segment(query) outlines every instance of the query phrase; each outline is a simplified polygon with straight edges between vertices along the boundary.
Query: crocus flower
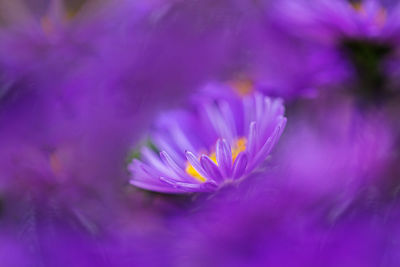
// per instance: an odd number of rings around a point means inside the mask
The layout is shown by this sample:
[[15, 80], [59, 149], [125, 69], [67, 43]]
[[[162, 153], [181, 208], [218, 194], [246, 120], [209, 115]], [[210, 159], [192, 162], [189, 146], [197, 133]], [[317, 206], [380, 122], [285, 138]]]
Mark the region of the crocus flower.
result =
[[177, 111], [169, 113], [160, 119], [159, 125], [153, 135], [155, 144], [161, 151], [159, 156], [147, 146], [142, 149], [142, 160], [135, 159], [130, 166], [133, 176], [130, 184], [144, 189], [166, 193], [182, 193], [204, 191], [212, 191], [232, 181], [238, 181], [244, 178], [257, 168], [267, 157], [283, 132], [286, 122], [283, 105], [281, 99], [272, 99], [256, 93], [241, 99], [214, 99], [214, 101], [200, 101], [199, 106], [193, 113], [188, 111]]

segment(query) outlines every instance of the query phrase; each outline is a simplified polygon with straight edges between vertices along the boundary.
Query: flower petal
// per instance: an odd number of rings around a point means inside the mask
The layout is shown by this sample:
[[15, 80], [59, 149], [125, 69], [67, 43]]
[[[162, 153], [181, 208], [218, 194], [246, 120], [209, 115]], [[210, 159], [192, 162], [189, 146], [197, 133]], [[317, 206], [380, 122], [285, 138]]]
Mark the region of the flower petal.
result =
[[181, 180], [187, 180], [187, 176], [186, 174], [175, 162], [169, 155], [167, 152], [163, 151], [161, 151], [160, 154], [160, 156], [165, 165], [166, 165], [175, 173], [176, 177], [176, 179]]
[[233, 138], [233, 133], [230, 128], [227, 121], [226, 120], [221, 113], [221, 112], [218, 108], [211, 104], [209, 104], [204, 107], [208, 119], [215, 131], [217, 135], [229, 140], [229, 141], [233, 141], [234, 137]]
[[202, 187], [200, 184], [190, 183], [184, 182], [180, 182], [167, 177], [159, 177], [160, 181], [164, 182], [167, 184], [180, 191], [187, 192], [201, 191]]
[[206, 172], [208, 177], [209, 177], [217, 182], [222, 182], [222, 176], [219, 170], [217, 165], [207, 156], [206, 155], [202, 155], [200, 159], [200, 161], [201, 165]]
[[234, 163], [233, 170], [233, 178], [236, 179], [240, 178], [244, 173], [248, 162], [248, 158], [246, 152], [242, 151], [244, 152], [240, 152], [236, 159]]
[[216, 149], [216, 158], [219, 168], [221, 172], [224, 177], [229, 177], [231, 176], [232, 166], [232, 154], [230, 145], [229, 145], [225, 139], [219, 139], [217, 140]]
[[207, 178], [208, 178], [208, 176], [206, 172], [201, 165], [199, 161], [193, 153], [189, 151], [186, 151], [185, 153], [186, 157], [189, 162], [193, 167], [202, 177]]
[[257, 123], [253, 121], [253, 122], [250, 123], [250, 127], [248, 139], [248, 143], [247, 150], [250, 157], [252, 157], [254, 156], [256, 152], [257, 138]]
[[172, 194], [179, 193], [185, 193], [180, 190], [171, 186], [165, 185], [161, 183], [153, 183], [149, 181], [142, 181], [136, 180], [132, 180], [131, 179], [130, 184], [140, 188], [146, 190], [154, 191], [162, 193], [174, 193]]
[[283, 117], [282, 117], [279, 123], [275, 128], [273, 133], [272, 134], [258, 152], [253, 159], [249, 165], [248, 170], [252, 170], [253, 168], [267, 157], [279, 139], [286, 125], [287, 118]]
[[169, 175], [170, 176], [174, 174], [171, 169], [167, 166], [161, 161], [159, 156], [154, 152], [150, 149], [146, 147], [145, 147], [141, 150], [142, 154], [142, 155], [146, 162], [155, 169], [162, 173], [165, 173]]

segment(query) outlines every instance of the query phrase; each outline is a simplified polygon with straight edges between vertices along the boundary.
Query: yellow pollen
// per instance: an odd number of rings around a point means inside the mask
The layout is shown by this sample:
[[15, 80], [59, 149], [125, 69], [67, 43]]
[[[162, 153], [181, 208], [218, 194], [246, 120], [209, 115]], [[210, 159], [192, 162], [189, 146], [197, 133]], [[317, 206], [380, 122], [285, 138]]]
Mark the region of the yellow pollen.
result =
[[[235, 145], [232, 149], [232, 163], [235, 161], [239, 153], [245, 150], [246, 148], [247, 139], [243, 137], [237, 140]], [[205, 182], [207, 179], [198, 173], [194, 167], [188, 162], [187, 161], [185, 172], [194, 178], [201, 182]], [[214, 163], [218, 165], [216, 158], [216, 154], [217, 153], [213, 152], [209, 155], [210, 158]]]

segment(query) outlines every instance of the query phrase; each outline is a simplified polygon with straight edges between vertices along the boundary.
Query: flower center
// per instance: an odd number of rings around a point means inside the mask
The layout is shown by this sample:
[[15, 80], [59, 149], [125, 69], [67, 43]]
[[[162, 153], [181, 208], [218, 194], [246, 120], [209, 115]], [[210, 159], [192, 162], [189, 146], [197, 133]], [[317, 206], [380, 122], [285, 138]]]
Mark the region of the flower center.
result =
[[[237, 140], [235, 144], [232, 148], [232, 163], [234, 162], [240, 152], [244, 151], [246, 148], [247, 138], [243, 137]], [[186, 164], [186, 170], [185, 168], [186, 173], [201, 182], [205, 182], [207, 179], [198, 173], [196, 169], [188, 162]], [[218, 165], [216, 158], [216, 154], [217, 153], [213, 152], [209, 155], [210, 158], [214, 163]]]
[[249, 95], [254, 92], [254, 85], [253, 81], [249, 78], [241, 78], [239, 79], [238, 79], [229, 83], [233, 88], [236, 94], [237, 93], [239, 96], [243, 97]]

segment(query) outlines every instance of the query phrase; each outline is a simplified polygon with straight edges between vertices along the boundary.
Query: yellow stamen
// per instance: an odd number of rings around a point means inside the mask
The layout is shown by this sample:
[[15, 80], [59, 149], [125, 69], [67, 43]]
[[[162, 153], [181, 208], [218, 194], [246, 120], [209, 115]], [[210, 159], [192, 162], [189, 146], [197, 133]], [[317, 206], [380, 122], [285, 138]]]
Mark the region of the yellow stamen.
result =
[[238, 139], [236, 143], [236, 145], [232, 150], [232, 154], [233, 162], [234, 162], [240, 152], [244, 151], [246, 148], [247, 139], [243, 137], [239, 139]]
[[[237, 140], [235, 145], [232, 149], [232, 163], [235, 161], [239, 153], [245, 150], [246, 148], [247, 139], [243, 137]], [[205, 182], [207, 179], [199, 174], [193, 166], [188, 162], [187, 161], [186, 170], [185, 168], [186, 173], [201, 182]], [[214, 163], [218, 165], [216, 158], [216, 153], [212, 152], [209, 157]]]
[[198, 173], [192, 165], [188, 162], [187, 161], [186, 173], [193, 177], [194, 178], [201, 182], [205, 182], [206, 180], [206, 178], [205, 178]]

